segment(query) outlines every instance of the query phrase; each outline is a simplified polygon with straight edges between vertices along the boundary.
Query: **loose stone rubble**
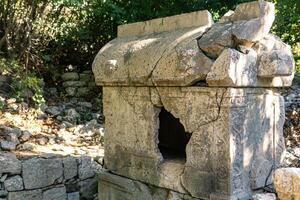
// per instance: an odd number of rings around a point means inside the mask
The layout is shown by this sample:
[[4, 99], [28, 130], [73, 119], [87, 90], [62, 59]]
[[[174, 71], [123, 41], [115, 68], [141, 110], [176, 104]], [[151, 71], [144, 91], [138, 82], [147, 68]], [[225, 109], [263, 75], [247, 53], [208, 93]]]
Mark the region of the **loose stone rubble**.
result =
[[[97, 181], [96, 172], [102, 169], [103, 145], [103, 137], [104, 133], [103, 120], [101, 113], [101, 105], [97, 106], [99, 102], [89, 101], [72, 97], [70, 101], [50, 103], [48, 106], [44, 105], [41, 109], [35, 109], [30, 107], [24, 102], [17, 102], [16, 99], [10, 98], [0, 91], [0, 96], [4, 106], [0, 110], [0, 200], [77, 200], [81, 199], [86, 200], [97, 200]], [[52, 96], [57, 96], [57, 90], [50, 89]]]
[[[118, 37], [107, 44], [100, 50], [93, 63], [93, 70], [97, 85], [103, 86], [103, 103], [106, 120], [105, 151], [104, 163], [108, 172], [101, 172], [99, 178], [99, 198], [105, 200], [117, 198], [124, 199], [158, 199], [235, 199], [245, 200], [252, 198], [253, 192], [273, 184], [272, 173], [281, 165], [282, 157], [285, 147], [283, 135], [284, 113], [284, 100], [275, 87], [290, 87], [294, 76], [294, 62], [290, 47], [269, 32], [275, 17], [274, 4], [262, 0], [238, 5], [235, 11], [228, 13], [218, 22], [213, 24], [209, 11], [202, 11], [176, 16], [121, 26], [118, 30]], [[192, 23], [185, 19], [196, 19]], [[262, 198], [257, 194], [256, 199]], [[275, 196], [270, 195], [270, 200]]]

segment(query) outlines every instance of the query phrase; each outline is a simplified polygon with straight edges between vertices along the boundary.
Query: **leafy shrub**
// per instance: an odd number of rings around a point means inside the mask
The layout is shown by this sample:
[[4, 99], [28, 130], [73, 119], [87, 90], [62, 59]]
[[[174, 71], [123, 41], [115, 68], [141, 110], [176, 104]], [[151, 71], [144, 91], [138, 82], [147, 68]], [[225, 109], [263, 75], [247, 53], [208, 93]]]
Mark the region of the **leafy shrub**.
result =
[[45, 101], [43, 97], [43, 81], [42, 79], [37, 77], [37, 75], [33, 72], [28, 71], [24, 66], [17, 61], [15, 60], [7, 60], [3, 58], [1, 59], [0, 60], [0, 70], [4, 74], [10, 75], [12, 77], [11, 90], [11, 95], [19, 101], [25, 101], [25, 100], [29, 103], [33, 103], [34, 105], [39, 106], [45, 103]]

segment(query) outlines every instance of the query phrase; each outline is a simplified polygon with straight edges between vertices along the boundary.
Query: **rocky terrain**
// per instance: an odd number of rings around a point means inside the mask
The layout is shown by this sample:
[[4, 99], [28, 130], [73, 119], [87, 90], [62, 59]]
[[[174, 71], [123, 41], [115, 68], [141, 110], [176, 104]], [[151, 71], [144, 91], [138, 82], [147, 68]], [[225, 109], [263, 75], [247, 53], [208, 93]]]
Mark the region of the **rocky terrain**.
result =
[[96, 172], [102, 168], [103, 160], [103, 137], [104, 133], [103, 118], [101, 110], [101, 104], [97, 98], [87, 101], [84, 99], [73, 96], [68, 98], [60, 98], [56, 88], [50, 88], [45, 90], [48, 103], [40, 108], [34, 108], [23, 102], [17, 102], [16, 99], [9, 97], [8, 92], [0, 92], [0, 102], [1, 104], [0, 115], [0, 200], [17, 200], [30, 199], [35, 200], [66, 199], [70, 200], [89, 199], [97, 199], [97, 185]]

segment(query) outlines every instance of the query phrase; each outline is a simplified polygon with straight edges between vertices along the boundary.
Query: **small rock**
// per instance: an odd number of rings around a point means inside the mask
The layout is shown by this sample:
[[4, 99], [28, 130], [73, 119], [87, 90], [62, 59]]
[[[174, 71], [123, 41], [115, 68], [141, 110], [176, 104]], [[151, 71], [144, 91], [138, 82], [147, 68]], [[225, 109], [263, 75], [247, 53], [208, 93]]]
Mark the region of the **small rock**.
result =
[[6, 197], [8, 193], [6, 190], [0, 190], [0, 197]]
[[62, 187], [57, 187], [47, 190], [44, 192], [43, 193], [43, 200], [65, 200], [67, 199], [67, 195], [65, 186], [60, 186]]
[[8, 200], [40, 200], [44, 199], [42, 197], [42, 190], [40, 189], [36, 190], [23, 191], [13, 192], [9, 192], [8, 196]]
[[49, 107], [44, 111], [47, 113], [55, 117], [56, 116], [60, 115], [61, 113], [61, 112], [60, 108], [56, 106], [51, 106], [53, 107]]
[[19, 144], [18, 134], [14, 132], [9, 132], [11, 133], [6, 134], [6, 140], [11, 141], [9, 142], [13, 142]]
[[48, 138], [44, 137], [43, 137], [36, 139], [36, 142], [40, 145], [46, 145], [48, 142]]
[[80, 80], [85, 82], [89, 82], [91, 78], [91, 74], [82, 73], [78, 76], [80, 76]]
[[21, 144], [17, 146], [17, 150], [22, 151], [30, 151], [34, 150], [35, 146], [34, 144], [30, 143], [25, 143]]
[[78, 173], [77, 167], [77, 163], [76, 158], [72, 157], [65, 157], [67, 158], [63, 158], [64, 174], [64, 179], [67, 180], [68, 180], [75, 177], [76, 175], [77, 177], [77, 171]]
[[88, 108], [92, 108], [92, 104], [89, 102], [78, 102], [77, 105], [80, 106]]
[[15, 150], [18, 143], [13, 142], [9, 141], [2, 141], [1, 140], [0, 145], [3, 150], [11, 151]]
[[16, 99], [14, 98], [10, 98], [6, 100], [7, 104], [11, 104], [16, 103]]
[[78, 171], [79, 179], [82, 180], [93, 177], [95, 176], [95, 172], [92, 166], [92, 162], [93, 162], [92, 158], [87, 156], [84, 156], [80, 158], [79, 163], [80, 163], [78, 169]]
[[78, 192], [71, 192], [73, 193], [68, 193], [67, 196], [67, 200], [80, 200], [80, 193]]
[[8, 175], [7, 174], [3, 174], [5, 175], [1, 176], [0, 181], [1, 182], [3, 183], [6, 179]]
[[78, 97], [82, 97], [88, 95], [90, 91], [88, 87], [80, 87], [79, 89], [78, 87], [77, 95]]
[[53, 88], [48, 88], [49, 94], [53, 96], [57, 96], [58, 92], [57, 93], [57, 88], [55, 88], [51, 87]]
[[66, 72], [68, 73], [64, 73], [61, 77], [63, 81], [78, 80], [79, 78], [79, 77], [78, 73], [74, 72]]
[[21, 177], [22, 176], [17, 175], [16, 176], [10, 177], [4, 181], [4, 185], [6, 190], [10, 192], [13, 191], [19, 191], [24, 189], [23, 185], [23, 181]]
[[77, 88], [75, 87], [68, 87], [66, 88], [65, 88], [67, 95], [73, 97], [71, 96], [75, 96], [77, 92]]
[[20, 174], [21, 172], [21, 162], [17, 159], [15, 154], [9, 153], [5, 153], [0, 151], [0, 174], [8, 173], [9, 174]]
[[276, 195], [273, 193], [263, 193], [261, 194], [257, 194], [253, 195], [252, 200], [276, 200]]
[[29, 131], [25, 130], [26, 131], [23, 131], [20, 137], [19, 138], [19, 139], [21, 142], [25, 142], [29, 140], [32, 135]]
[[79, 118], [80, 118], [80, 114], [78, 113], [77, 112], [75, 109], [71, 108], [67, 110], [66, 115], [64, 118], [66, 120], [72, 123], [76, 123]]

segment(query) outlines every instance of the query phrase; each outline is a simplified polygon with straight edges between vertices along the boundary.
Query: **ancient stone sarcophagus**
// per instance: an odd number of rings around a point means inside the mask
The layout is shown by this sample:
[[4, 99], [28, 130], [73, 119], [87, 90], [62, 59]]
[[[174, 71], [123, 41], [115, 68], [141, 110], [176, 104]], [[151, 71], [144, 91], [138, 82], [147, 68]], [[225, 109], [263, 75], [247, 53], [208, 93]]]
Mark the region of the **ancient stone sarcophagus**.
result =
[[274, 4], [262, 1], [239, 4], [235, 11], [228, 12], [218, 23], [213, 23], [211, 15], [208, 11], [201, 11], [126, 25], [118, 26], [118, 37], [103, 47], [94, 60], [93, 70], [97, 84], [103, 86], [103, 100], [106, 130], [105, 141], [105, 166], [108, 171], [99, 175], [99, 198], [104, 200], [123, 199], [250, 199], [253, 191], [272, 183], [272, 171], [279, 166], [284, 146], [282, 131], [284, 120], [283, 100], [276, 88], [290, 86], [294, 75], [294, 62], [290, 47], [269, 32], [274, 19]]

